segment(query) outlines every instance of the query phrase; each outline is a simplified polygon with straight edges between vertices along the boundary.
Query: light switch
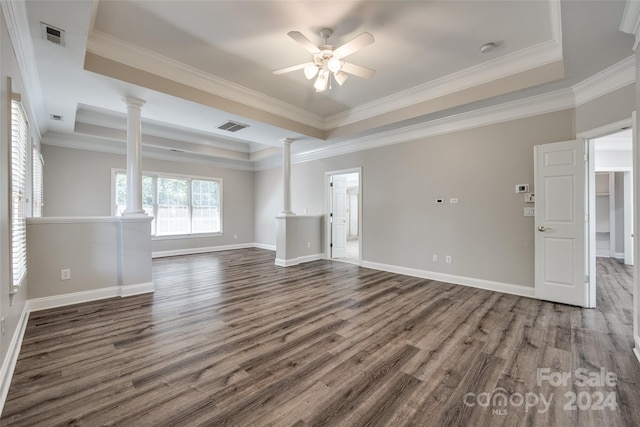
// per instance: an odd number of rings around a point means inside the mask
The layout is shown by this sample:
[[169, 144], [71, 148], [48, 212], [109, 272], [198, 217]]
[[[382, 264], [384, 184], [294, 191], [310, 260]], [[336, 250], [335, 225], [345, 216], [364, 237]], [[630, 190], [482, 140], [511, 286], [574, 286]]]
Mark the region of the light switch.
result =
[[450, 198], [449, 203], [451, 204], [455, 204], [459, 203], [458, 198]]
[[529, 217], [534, 217], [535, 215], [535, 208], [527, 207], [525, 207], [524, 210], [524, 216]]

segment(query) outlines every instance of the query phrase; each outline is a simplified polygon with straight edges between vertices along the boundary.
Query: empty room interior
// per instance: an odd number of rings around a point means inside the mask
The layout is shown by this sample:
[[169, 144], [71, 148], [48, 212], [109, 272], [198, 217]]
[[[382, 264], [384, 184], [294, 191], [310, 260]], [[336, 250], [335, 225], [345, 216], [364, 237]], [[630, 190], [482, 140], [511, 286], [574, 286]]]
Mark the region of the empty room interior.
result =
[[545, 425], [568, 426], [640, 426], [640, 257], [636, 237], [640, 210], [637, 129], [640, 0], [269, 1], [0, 0], [0, 299], [0, 426], [104, 425], [139, 426], [448, 426]]

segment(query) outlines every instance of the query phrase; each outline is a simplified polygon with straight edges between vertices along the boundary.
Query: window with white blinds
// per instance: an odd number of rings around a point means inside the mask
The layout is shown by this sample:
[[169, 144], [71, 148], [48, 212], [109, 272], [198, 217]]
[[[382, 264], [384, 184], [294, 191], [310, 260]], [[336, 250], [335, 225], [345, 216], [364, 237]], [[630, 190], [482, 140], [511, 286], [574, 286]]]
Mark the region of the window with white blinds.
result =
[[32, 204], [32, 217], [42, 217], [43, 197], [43, 159], [38, 147], [34, 147], [32, 151], [32, 183], [33, 187]]
[[26, 173], [28, 130], [28, 125], [22, 103], [12, 99], [11, 110], [11, 222], [12, 226], [11, 241], [12, 275], [14, 289], [21, 285], [26, 275], [26, 223], [24, 210], [26, 201]]

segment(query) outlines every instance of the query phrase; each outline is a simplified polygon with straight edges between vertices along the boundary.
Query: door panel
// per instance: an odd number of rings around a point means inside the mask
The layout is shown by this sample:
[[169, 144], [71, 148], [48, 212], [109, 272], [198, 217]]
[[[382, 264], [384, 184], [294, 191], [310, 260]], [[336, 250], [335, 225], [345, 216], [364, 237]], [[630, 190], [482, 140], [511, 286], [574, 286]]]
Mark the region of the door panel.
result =
[[332, 245], [331, 250], [331, 258], [342, 258], [347, 256], [348, 211], [347, 188], [347, 180], [345, 176], [334, 175], [332, 179], [331, 197], [332, 203], [331, 241]]
[[536, 191], [535, 224], [535, 296], [541, 299], [581, 306], [587, 306], [586, 265], [586, 186], [585, 149], [583, 141], [570, 141], [535, 146], [535, 187]]

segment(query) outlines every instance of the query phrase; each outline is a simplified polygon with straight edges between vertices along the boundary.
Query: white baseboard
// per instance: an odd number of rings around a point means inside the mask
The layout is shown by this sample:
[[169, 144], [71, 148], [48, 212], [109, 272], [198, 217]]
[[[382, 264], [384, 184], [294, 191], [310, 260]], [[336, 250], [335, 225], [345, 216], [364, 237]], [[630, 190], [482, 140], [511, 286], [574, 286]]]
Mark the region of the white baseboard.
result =
[[596, 250], [596, 257], [601, 257], [610, 258], [611, 256], [611, 252], [606, 250]]
[[411, 268], [372, 262], [362, 260], [361, 266], [368, 268], [427, 279], [467, 286], [521, 296], [534, 298], [534, 288], [525, 286], [504, 283], [449, 274]]
[[104, 288], [93, 290], [71, 293], [47, 297], [36, 298], [28, 300], [29, 308], [32, 312], [69, 305], [120, 296], [120, 290], [118, 286], [114, 286], [112, 287]]
[[276, 246], [274, 245], [258, 243], [254, 243], [253, 246], [256, 248], [274, 251], [276, 251]]
[[624, 260], [625, 258], [625, 254], [623, 253], [615, 253], [613, 256], [613, 258], [617, 259], [621, 259]]
[[122, 297], [137, 295], [148, 293], [153, 293], [155, 289], [154, 288], [154, 282], [148, 282], [146, 283], [137, 284], [122, 286], [120, 288], [120, 296], [124, 296]]
[[230, 250], [250, 248], [256, 247], [254, 243], [247, 243], [243, 244], [239, 244], [227, 245], [204, 247], [182, 249], [174, 250], [160, 251], [152, 252], [152, 258], [156, 258], [176, 256], [196, 254]]
[[275, 265], [286, 267], [297, 265], [304, 263], [318, 260], [325, 259], [325, 253], [318, 253], [320, 254], [315, 254], [303, 256], [295, 258], [287, 259], [276, 258]]
[[7, 397], [16, 363], [18, 359], [30, 312], [28, 301], [24, 306], [23, 310], [21, 314], [16, 328], [9, 344], [5, 358], [0, 369], [0, 412], [3, 408]]

